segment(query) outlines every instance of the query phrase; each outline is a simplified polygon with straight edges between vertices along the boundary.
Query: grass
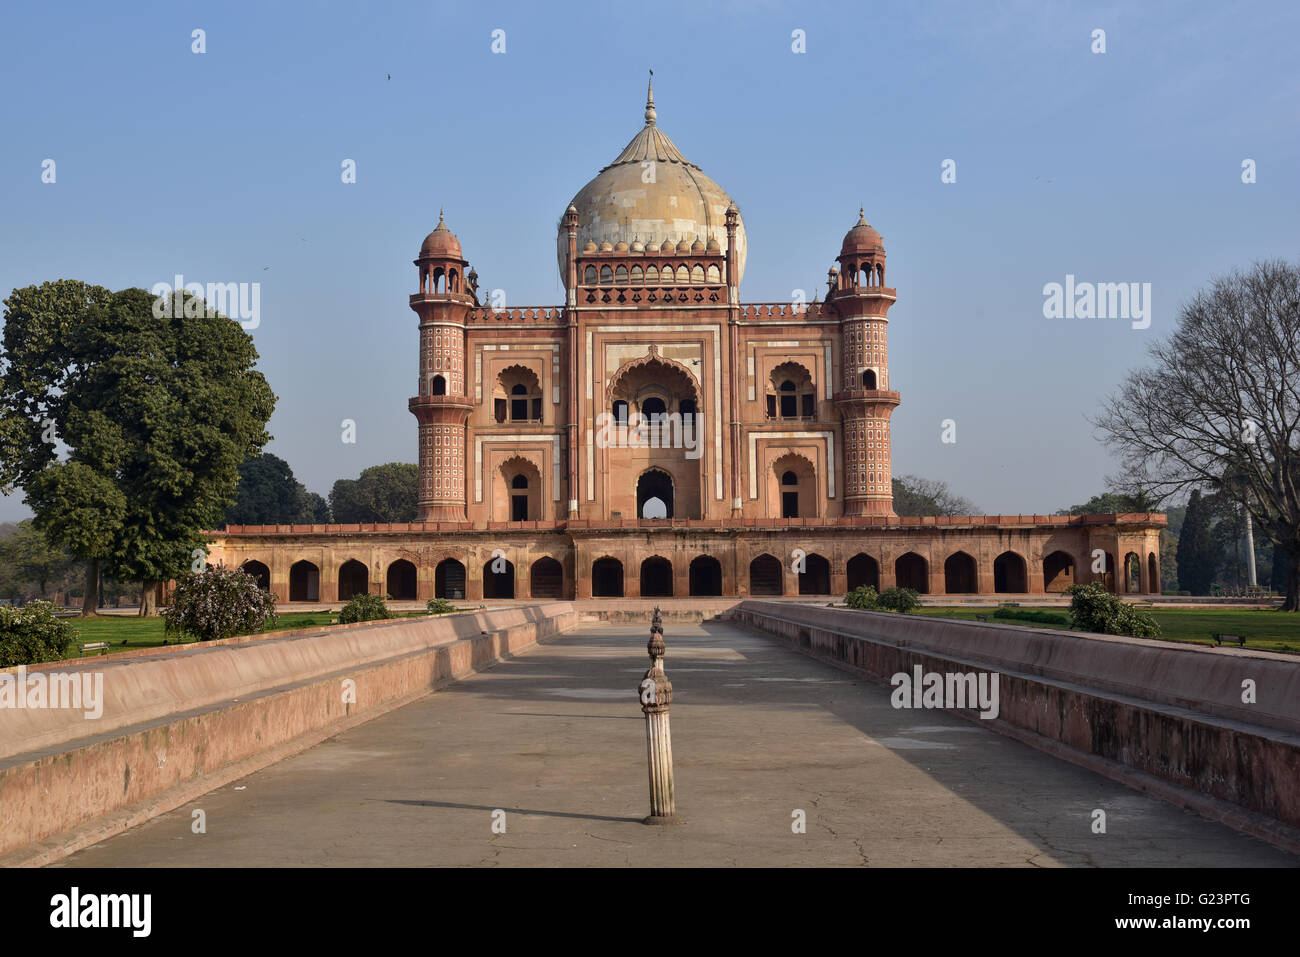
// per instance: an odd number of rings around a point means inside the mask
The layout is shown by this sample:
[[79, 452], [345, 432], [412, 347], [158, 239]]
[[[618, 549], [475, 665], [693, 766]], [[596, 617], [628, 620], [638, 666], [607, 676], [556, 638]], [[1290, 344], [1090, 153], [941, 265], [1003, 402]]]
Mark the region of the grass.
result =
[[[1282, 612], [1269, 609], [1223, 609], [1147, 608], [1142, 610], [1151, 614], [1160, 626], [1163, 640], [1214, 646], [1211, 634], [1215, 632], [1245, 636], [1246, 647], [1273, 651], [1300, 652], [1300, 614]], [[986, 615], [990, 622], [1006, 625], [1022, 625], [1028, 627], [1050, 628], [1059, 626], [1025, 623], [992, 618], [993, 608], [966, 608], [935, 606], [923, 606], [912, 613], [917, 614], [974, 621], [977, 615]], [[1068, 610], [1061, 607], [1060, 612], [1068, 616]]]
[[[178, 643], [175, 639], [165, 640], [163, 619], [159, 617], [143, 618], [132, 616], [100, 616], [92, 618], [65, 618], [79, 635], [69, 649], [68, 658], [80, 657], [79, 643], [109, 642], [109, 653]], [[281, 613], [277, 624], [270, 631], [325, 627], [337, 621], [338, 611], [326, 611]], [[393, 612], [394, 618], [423, 617], [426, 613], [422, 611]], [[194, 639], [185, 639], [179, 643], [192, 643]], [[91, 651], [90, 657], [103, 653]]]

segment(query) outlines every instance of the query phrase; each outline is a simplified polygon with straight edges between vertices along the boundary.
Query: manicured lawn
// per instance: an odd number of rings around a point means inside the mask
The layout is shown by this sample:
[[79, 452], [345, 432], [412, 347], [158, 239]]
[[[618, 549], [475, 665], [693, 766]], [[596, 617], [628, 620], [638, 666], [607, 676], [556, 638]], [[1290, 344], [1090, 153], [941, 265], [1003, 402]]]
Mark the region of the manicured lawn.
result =
[[[80, 653], [76, 643], [109, 642], [111, 652], [164, 645], [164, 623], [161, 616], [143, 619], [133, 616], [101, 616], [87, 619], [76, 618], [66, 619], [78, 633], [78, 637], [70, 649], [68, 657], [79, 657]], [[274, 630], [287, 630], [327, 626], [338, 617], [338, 609], [331, 611], [282, 613]], [[415, 617], [425, 615], [423, 611], [395, 612], [394, 617]], [[169, 644], [178, 643], [173, 638]]]
[[[1211, 609], [1142, 609], [1152, 614], [1161, 628], [1163, 638], [1167, 640], [1214, 645], [1210, 635], [1215, 632], [1245, 636], [1247, 647], [1286, 652], [1300, 652], [1300, 614], [1268, 610], [1227, 608]], [[1057, 626], [993, 619], [993, 608], [965, 608], [934, 606], [925, 606], [912, 613], [974, 621], [977, 614], [988, 616], [989, 621], [1001, 624], [1048, 628]], [[1068, 616], [1068, 608], [1043, 609]]]

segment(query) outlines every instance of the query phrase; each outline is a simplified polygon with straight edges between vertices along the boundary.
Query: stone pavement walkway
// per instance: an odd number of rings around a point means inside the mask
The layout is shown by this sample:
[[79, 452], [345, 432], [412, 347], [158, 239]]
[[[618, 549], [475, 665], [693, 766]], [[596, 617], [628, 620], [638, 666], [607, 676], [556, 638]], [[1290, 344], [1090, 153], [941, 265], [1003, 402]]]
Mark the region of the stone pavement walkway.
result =
[[[1300, 862], [1286, 853], [942, 712], [894, 710], [886, 686], [867, 683], [725, 623], [666, 624], [666, 671], [675, 688], [671, 713], [680, 827], [649, 827], [639, 821], [649, 811], [644, 728], [636, 687], [647, 666], [648, 625], [590, 625], [345, 733], [62, 861], [63, 866], [473, 866], [693, 865], [1293, 866]], [[1092, 811], [1106, 811], [1107, 833], [1092, 834]], [[195, 808], [206, 812], [206, 834], [190, 830]], [[806, 833], [792, 833], [796, 810], [806, 814]]]

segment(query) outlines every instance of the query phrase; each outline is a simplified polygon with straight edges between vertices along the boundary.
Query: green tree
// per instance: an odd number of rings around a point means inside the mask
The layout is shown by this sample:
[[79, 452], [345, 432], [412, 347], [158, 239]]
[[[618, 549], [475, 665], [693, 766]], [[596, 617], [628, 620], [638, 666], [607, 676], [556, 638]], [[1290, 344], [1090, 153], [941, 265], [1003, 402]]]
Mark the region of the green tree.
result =
[[903, 475], [892, 479], [893, 505], [895, 513], [902, 516], [963, 515], [978, 515], [983, 513], [968, 500], [954, 494], [945, 482], [927, 479], [912, 475]]
[[35, 527], [29, 519], [19, 523], [15, 533], [0, 544], [0, 560], [13, 567], [21, 579], [37, 582], [41, 598], [46, 598], [48, 582], [60, 578], [73, 563], [74, 559], [66, 549], [51, 542], [45, 533]]
[[309, 491], [295, 478], [289, 463], [274, 454], [263, 452], [245, 460], [238, 468], [239, 478], [236, 501], [226, 512], [223, 525], [247, 525], [325, 522], [328, 518], [320, 518], [321, 508], [325, 503], [323, 497]]
[[418, 466], [411, 464], [389, 463], [365, 469], [357, 479], [341, 479], [335, 482], [330, 494], [330, 510], [334, 522], [343, 524], [364, 523], [402, 523], [415, 521], [417, 513], [418, 485]]
[[1230, 491], [1230, 497], [1250, 510], [1256, 532], [1291, 554], [1285, 611], [1300, 611], [1300, 434], [1300, 395], [1294, 384], [1300, 380], [1300, 264], [1270, 261], [1216, 279], [1181, 309], [1178, 326], [1170, 338], [1150, 346], [1151, 366], [1132, 372], [1093, 422], [1122, 459], [1125, 488], [1145, 488], [1161, 498], [1195, 488]]
[[1198, 490], [1193, 491], [1188, 501], [1177, 548], [1177, 568], [1180, 587], [1194, 595], [1208, 595], [1221, 559], [1221, 545], [1212, 532], [1212, 523], [1214, 515], [1214, 504]]
[[1142, 488], [1132, 493], [1128, 493], [1111, 490], [1095, 496], [1083, 504], [1073, 506], [1068, 509], [1058, 511], [1058, 515], [1114, 514], [1135, 513], [1146, 513], [1156, 511], [1157, 505]]
[[306, 505], [308, 517], [301, 520], [309, 523], [326, 524], [331, 522], [331, 517], [328, 500], [316, 492], [307, 491], [306, 496]]
[[[250, 336], [235, 322], [208, 309], [201, 299], [184, 294], [160, 300], [140, 288], [113, 292], [67, 280], [15, 290], [5, 302], [3, 388], [0, 392], [0, 481], [23, 488], [38, 524], [82, 559], [93, 559], [114, 578], [143, 582], [140, 615], [154, 615], [159, 584], [184, 572], [235, 496], [239, 463], [269, 440], [265, 427], [276, 401], [263, 376], [253, 368], [258, 357]], [[70, 507], [93, 519], [89, 533], [78, 532], [63, 512]], [[49, 437], [51, 429], [68, 450], [61, 462]], [[92, 604], [97, 591], [88, 578], [86, 601]]]

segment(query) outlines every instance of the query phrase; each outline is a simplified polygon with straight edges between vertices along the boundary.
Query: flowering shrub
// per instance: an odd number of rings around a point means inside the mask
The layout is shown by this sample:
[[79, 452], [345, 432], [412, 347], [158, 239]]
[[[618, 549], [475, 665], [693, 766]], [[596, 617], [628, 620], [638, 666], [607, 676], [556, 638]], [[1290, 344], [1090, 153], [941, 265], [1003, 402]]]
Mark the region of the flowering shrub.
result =
[[1074, 585], [1066, 590], [1071, 594], [1070, 621], [1072, 629], [1099, 633], [1147, 638], [1160, 637], [1161, 630], [1152, 616], [1135, 608], [1117, 596], [1109, 593], [1101, 583], [1093, 583], [1086, 585]]
[[172, 605], [165, 613], [165, 631], [168, 636], [190, 635], [202, 640], [214, 640], [245, 634], [261, 632], [278, 621], [274, 596], [267, 591], [258, 588], [256, 579], [241, 569], [217, 567], [195, 574], [187, 574], [178, 580]]
[[387, 595], [382, 596], [370, 594], [358, 594], [346, 603], [339, 614], [339, 624], [388, 619], [393, 617], [386, 604]]
[[34, 601], [21, 608], [0, 606], [0, 668], [41, 662], [62, 660], [70, 643], [77, 637], [77, 633], [67, 622], [55, 617], [54, 606], [48, 601]]

